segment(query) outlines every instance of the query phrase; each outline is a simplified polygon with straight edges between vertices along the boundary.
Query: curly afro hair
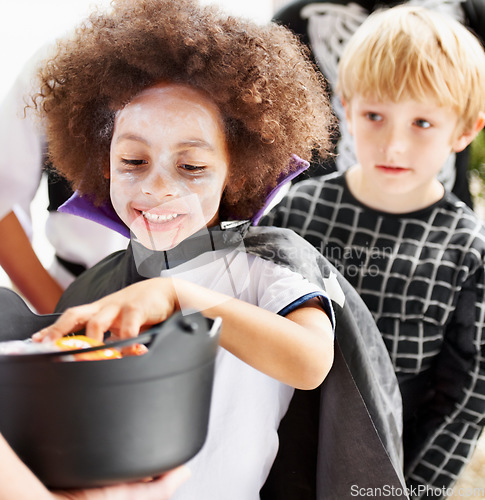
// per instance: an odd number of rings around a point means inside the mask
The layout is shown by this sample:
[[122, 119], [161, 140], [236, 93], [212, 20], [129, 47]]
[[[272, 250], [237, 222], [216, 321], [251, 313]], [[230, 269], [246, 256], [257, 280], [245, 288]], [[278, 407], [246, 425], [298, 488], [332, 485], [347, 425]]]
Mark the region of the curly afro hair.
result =
[[115, 0], [108, 12], [95, 12], [78, 27], [71, 36], [58, 42], [56, 54], [39, 69], [39, 92], [32, 96], [33, 105], [45, 123], [50, 160], [57, 170], [68, 179], [81, 195], [89, 195], [98, 205], [109, 200], [109, 181], [105, 176], [109, 168], [109, 153], [116, 112], [142, 90], [161, 81], [188, 84], [208, 94], [220, 109], [223, 118], [230, 159], [230, 178], [221, 203], [221, 217], [248, 218], [263, 205], [266, 194], [289, 167], [292, 153], [310, 161], [316, 150], [324, 158], [331, 149], [330, 135], [333, 119], [324, 81], [310, 60], [306, 49], [288, 29], [274, 24], [263, 25], [225, 15], [217, 6], [201, 6], [194, 0]]

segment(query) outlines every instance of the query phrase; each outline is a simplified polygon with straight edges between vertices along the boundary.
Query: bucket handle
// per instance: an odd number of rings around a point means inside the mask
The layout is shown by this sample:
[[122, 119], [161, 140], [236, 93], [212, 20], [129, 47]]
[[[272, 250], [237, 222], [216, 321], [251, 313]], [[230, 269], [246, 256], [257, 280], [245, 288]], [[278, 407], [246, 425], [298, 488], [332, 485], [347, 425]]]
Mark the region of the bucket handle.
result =
[[[150, 327], [151, 328], [135, 337], [128, 338], [106, 343], [99, 346], [69, 350], [48, 352], [40, 354], [42, 357], [47, 356], [54, 357], [89, 353], [106, 349], [121, 347], [135, 343], [139, 343], [147, 345], [149, 352], [174, 330], [173, 326], [177, 325], [177, 329], [181, 330], [187, 333], [195, 334], [200, 326], [200, 321], [194, 320], [193, 317], [198, 317], [206, 321], [211, 321], [196, 311], [192, 311], [189, 313], [177, 313], [166, 320]], [[208, 335], [212, 337], [219, 332], [221, 325], [221, 318], [218, 317], [213, 320]], [[35, 356], [35, 353], [25, 356]]]

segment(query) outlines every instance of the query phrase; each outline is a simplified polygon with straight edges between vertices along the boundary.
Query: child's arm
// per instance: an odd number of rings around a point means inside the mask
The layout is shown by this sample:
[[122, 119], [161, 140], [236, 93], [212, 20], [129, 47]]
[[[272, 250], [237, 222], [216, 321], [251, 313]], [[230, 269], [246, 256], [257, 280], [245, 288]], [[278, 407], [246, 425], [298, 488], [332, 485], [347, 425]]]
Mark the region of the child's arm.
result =
[[451, 319], [447, 326], [440, 354], [433, 368], [435, 394], [423, 412], [419, 414], [413, 428], [417, 430], [415, 435], [410, 432], [407, 441], [410, 450], [418, 450], [413, 456], [409, 451], [405, 469], [406, 481], [409, 487], [415, 488], [452, 486], [471, 456], [485, 425], [485, 317], [484, 313], [485, 295], [485, 266], [483, 260], [478, 268], [463, 285]]
[[68, 309], [54, 324], [35, 335], [33, 339], [39, 341], [46, 337], [57, 338], [85, 326], [87, 335], [101, 340], [104, 332], [108, 329], [121, 338], [137, 336], [142, 326], [152, 325], [163, 321], [182, 308], [199, 310], [209, 318], [222, 317], [222, 327], [220, 345], [253, 367], [285, 383], [301, 389], [311, 389], [320, 385], [330, 369], [333, 359], [333, 334], [331, 322], [315, 298], [283, 317], [256, 306], [177, 278], [155, 278], [135, 284], [90, 304]]

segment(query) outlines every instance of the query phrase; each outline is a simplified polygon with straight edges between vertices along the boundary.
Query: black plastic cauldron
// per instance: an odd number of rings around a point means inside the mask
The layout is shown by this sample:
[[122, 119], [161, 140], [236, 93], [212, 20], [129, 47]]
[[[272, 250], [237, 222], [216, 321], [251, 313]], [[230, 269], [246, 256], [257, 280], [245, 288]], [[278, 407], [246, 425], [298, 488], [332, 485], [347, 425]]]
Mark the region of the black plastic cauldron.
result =
[[[145, 355], [109, 360], [62, 362], [62, 357], [75, 352], [10, 355], [0, 356], [0, 431], [25, 464], [50, 488], [80, 488], [105, 485], [158, 475], [186, 461], [197, 453], [204, 443], [207, 432], [215, 358], [221, 321], [212, 321], [195, 312], [190, 314], [178, 313], [128, 342], [143, 342], [149, 349]], [[0, 288], [0, 341], [25, 339], [54, 321], [59, 315], [37, 315], [32, 313], [20, 297], [9, 289]], [[115, 348], [126, 341], [109, 343]]]

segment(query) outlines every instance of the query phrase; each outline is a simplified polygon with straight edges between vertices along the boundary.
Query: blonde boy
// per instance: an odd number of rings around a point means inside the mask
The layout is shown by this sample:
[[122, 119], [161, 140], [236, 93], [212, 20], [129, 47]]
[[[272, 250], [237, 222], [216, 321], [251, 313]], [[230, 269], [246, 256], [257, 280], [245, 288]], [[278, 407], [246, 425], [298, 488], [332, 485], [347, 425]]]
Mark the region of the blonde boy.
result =
[[453, 195], [445, 191], [437, 176], [449, 153], [463, 150], [483, 127], [485, 104], [485, 54], [478, 40], [456, 21], [423, 8], [401, 6], [372, 14], [356, 32], [347, 45], [340, 63], [338, 86], [346, 112], [349, 129], [354, 138], [358, 163], [344, 174], [333, 174], [297, 183], [263, 223], [292, 228], [324, 253], [355, 287], [371, 311], [383, 336], [400, 382], [404, 405], [405, 474], [412, 498], [439, 498], [449, 495], [451, 487], [471, 455], [485, 422], [485, 385], [484, 294], [485, 230], [475, 214]]

